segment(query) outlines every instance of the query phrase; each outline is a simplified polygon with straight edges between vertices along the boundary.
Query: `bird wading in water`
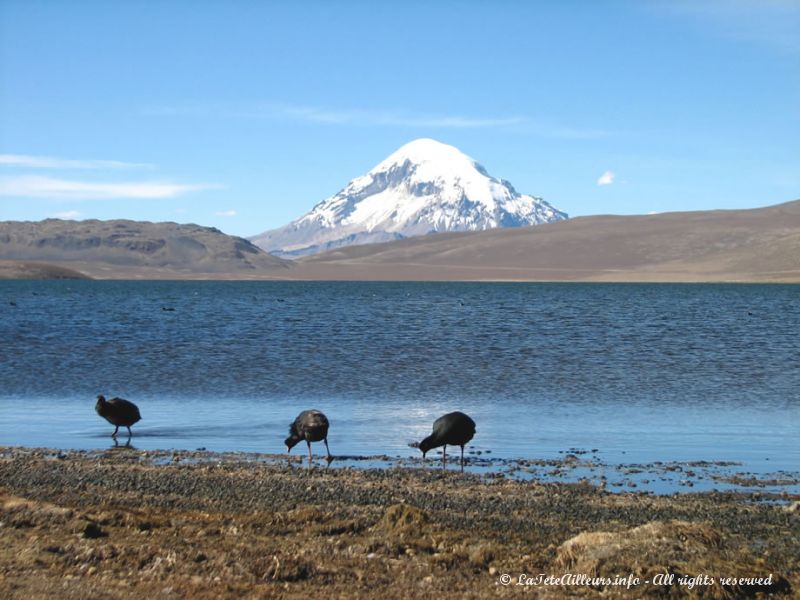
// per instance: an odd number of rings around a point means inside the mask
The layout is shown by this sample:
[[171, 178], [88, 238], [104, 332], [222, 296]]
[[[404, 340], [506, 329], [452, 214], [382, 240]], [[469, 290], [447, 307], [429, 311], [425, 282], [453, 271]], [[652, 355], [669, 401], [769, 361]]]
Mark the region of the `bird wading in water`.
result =
[[98, 414], [116, 427], [111, 437], [116, 438], [120, 426], [128, 427], [129, 439], [132, 435], [130, 427], [137, 422], [141, 420], [141, 415], [137, 406], [128, 400], [116, 397], [107, 401], [103, 395], [98, 395], [95, 409]]
[[309, 462], [310, 467], [312, 458], [311, 442], [324, 441], [326, 447], [327, 455], [326, 460], [329, 465], [333, 459], [328, 446], [327, 437], [329, 426], [329, 422], [327, 418], [321, 411], [315, 410], [306, 410], [299, 414], [290, 426], [289, 431], [290, 436], [286, 438], [285, 442], [288, 453], [300, 441], [305, 440], [308, 446]]
[[434, 421], [432, 434], [421, 441], [418, 446], [422, 452], [424, 461], [427, 452], [434, 448], [443, 447], [443, 468], [446, 468], [446, 445], [457, 445], [461, 447], [461, 472], [464, 468], [464, 447], [474, 436], [476, 429], [475, 422], [466, 414], [456, 411], [442, 416]]

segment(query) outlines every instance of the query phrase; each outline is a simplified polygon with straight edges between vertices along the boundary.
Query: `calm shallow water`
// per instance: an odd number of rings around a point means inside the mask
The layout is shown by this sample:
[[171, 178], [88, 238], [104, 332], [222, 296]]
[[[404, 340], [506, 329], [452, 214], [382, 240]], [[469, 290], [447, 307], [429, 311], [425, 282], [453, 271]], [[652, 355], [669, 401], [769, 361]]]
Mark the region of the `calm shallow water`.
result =
[[437, 283], [0, 281], [0, 444], [89, 449], [107, 447], [112, 428], [93, 413], [96, 394], [125, 397], [139, 404], [144, 419], [134, 427], [136, 447], [281, 453], [288, 424], [301, 409], [315, 407], [325, 411], [333, 423], [329, 440], [334, 454], [418, 456], [407, 444], [426, 436], [435, 417], [455, 409], [470, 413], [479, 425], [473, 449], [498, 458], [555, 458], [570, 448], [595, 449], [602, 460], [613, 463], [704, 460], [741, 462], [743, 470], [759, 473], [800, 469], [800, 381], [800, 286]]

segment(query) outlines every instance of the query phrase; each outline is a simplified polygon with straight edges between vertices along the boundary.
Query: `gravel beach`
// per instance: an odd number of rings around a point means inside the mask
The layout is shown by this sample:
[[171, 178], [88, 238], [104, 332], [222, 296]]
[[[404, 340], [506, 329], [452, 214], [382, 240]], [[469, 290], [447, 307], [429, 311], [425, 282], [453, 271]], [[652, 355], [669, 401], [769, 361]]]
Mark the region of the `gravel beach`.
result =
[[366, 469], [306, 467], [297, 459], [252, 459], [203, 452], [143, 451], [124, 448], [93, 452], [0, 447], [0, 597], [5, 598], [397, 598], [431, 597], [474, 598], [524, 595], [537, 598], [683, 598], [797, 597], [800, 592], [800, 511], [796, 495], [767, 503], [759, 493], [739, 492], [690, 493], [660, 496], [639, 492], [612, 493], [588, 484], [543, 483], [429, 468]]

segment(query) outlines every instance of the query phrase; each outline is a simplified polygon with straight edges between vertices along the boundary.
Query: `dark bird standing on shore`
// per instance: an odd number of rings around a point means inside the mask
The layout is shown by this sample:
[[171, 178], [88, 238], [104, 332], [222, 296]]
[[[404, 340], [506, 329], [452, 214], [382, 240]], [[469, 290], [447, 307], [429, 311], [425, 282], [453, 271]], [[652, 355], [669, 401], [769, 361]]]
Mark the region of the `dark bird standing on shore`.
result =
[[97, 413], [102, 417], [115, 426], [115, 430], [111, 437], [116, 438], [119, 426], [125, 426], [128, 430], [130, 439], [132, 434], [130, 426], [141, 420], [141, 416], [138, 407], [130, 401], [120, 398], [115, 397], [107, 401], [103, 395], [98, 395], [95, 408]]
[[432, 449], [443, 446], [443, 468], [446, 468], [446, 445], [459, 445], [461, 449], [461, 472], [464, 468], [464, 447], [473, 437], [476, 431], [475, 422], [464, 413], [457, 411], [443, 415], [434, 422], [432, 434], [420, 442], [418, 447], [423, 452], [423, 461], [427, 452]]
[[326, 447], [327, 455], [326, 459], [329, 464], [333, 459], [328, 446], [327, 437], [329, 426], [329, 422], [326, 416], [321, 412], [317, 410], [307, 410], [300, 413], [290, 426], [289, 431], [290, 435], [286, 438], [285, 442], [288, 452], [298, 443], [302, 440], [307, 441], [309, 456], [309, 466], [312, 460], [311, 442], [324, 441]]

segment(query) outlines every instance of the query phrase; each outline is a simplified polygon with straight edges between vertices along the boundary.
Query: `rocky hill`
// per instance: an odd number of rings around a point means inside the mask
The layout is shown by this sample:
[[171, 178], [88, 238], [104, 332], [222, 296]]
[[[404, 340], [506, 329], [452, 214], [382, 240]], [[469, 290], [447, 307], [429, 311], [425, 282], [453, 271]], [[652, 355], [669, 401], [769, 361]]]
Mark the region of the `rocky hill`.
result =
[[260, 278], [282, 273], [291, 267], [291, 263], [270, 255], [243, 238], [229, 236], [214, 228], [168, 222], [155, 223], [124, 220], [99, 221], [95, 220], [77, 221], [49, 219], [38, 222], [0, 222], [0, 261], [37, 262], [74, 270], [89, 276], [103, 278], [199, 278], [207, 277]]

